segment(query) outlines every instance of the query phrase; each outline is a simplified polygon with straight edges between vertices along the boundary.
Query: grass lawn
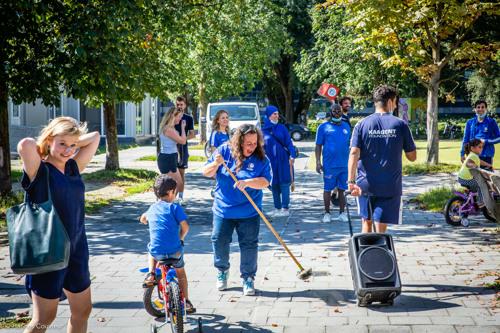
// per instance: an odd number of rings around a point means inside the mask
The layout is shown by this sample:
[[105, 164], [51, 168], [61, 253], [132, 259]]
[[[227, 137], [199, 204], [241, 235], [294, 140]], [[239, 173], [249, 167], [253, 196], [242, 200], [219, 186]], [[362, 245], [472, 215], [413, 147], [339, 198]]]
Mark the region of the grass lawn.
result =
[[446, 203], [453, 195], [453, 189], [450, 187], [443, 186], [441, 187], [434, 188], [428, 191], [418, 195], [418, 196], [411, 201], [417, 202], [420, 209], [427, 210], [435, 212], [443, 212], [444, 207]]
[[23, 328], [31, 321], [31, 317], [19, 317], [21, 318], [13, 317], [4, 317], [0, 318], [0, 329], [19, 328]]
[[[208, 159], [204, 156], [194, 155], [190, 155], [188, 160], [194, 162], [204, 162]], [[155, 155], [146, 155], [135, 160], [138, 161], [155, 161], [157, 160], [157, 156]]]
[[[137, 147], [139, 146], [135, 143], [128, 143], [126, 144], [119, 144], [118, 146], [118, 151], [123, 150]], [[106, 145], [100, 145], [97, 150], [96, 153], [96, 155], [106, 153]]]

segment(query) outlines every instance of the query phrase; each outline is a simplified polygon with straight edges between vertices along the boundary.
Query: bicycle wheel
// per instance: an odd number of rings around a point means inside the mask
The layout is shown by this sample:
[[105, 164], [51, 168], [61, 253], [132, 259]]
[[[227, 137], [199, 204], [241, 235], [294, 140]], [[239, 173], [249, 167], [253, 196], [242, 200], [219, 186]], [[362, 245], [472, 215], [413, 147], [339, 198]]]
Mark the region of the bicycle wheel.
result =
[[204, 146], [204, 151], [205, 157], [209, 158], [211, 155], [210, 143], [211, 142], [207, 141]]
[[181, 305], [182, 302], [180, 293], [180, 289], [178, 283], [173, 281], [168, 284], [169, 298], [169, 305], [168, 316], [170, 320], [170, 324], [172, 329], [172, 332], [177, 333], [183, 333], [183, 309]]
[[158, 286], [156, 285], [145, 289], [143, 295], [143, 302], [145, 309], [150, 316], [159, 317], [164, 317], [165, 315], [164, 306], [164, 302], [158, 290]]
[[449, 199], [445, 206], [444, 212], [446, 223], [447, 223], [453, 226], [461, 226], [461, 219], [467, 216], [461, 216], [459, 212], [460, 207], [465, 203], [463, 202], [465, 202], [463, 198], [459, 196], [454, 196], [453, 198]]

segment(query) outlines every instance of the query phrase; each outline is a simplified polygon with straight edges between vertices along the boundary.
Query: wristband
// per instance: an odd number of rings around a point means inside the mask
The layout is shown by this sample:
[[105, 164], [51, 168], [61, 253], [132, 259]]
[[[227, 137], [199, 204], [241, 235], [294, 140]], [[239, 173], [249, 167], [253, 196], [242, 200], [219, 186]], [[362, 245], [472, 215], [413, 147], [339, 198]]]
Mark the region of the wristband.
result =
[[349, 184], [356, 184], [356, 181], [354, 180], [350, 180], [346, 183]]

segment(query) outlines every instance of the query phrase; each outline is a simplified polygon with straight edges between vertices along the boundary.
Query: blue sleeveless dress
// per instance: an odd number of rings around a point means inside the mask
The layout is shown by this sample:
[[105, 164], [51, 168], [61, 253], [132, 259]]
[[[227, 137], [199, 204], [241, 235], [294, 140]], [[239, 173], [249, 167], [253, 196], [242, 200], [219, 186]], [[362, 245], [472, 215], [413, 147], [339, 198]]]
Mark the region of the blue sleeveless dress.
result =
[[57, 299], [63, 297], [63, 288], [73, 293], [82, 292], [90, 286], [89, 260], [89, 254], [84, 222], [85, 215], [84, 204], [85, 188], [75, 160], [71, 159], [66, 162], [64, 174], [48, 162], [42, 161], [36, 176], [31, 183], [26, 173], [24, 173], [21, 183], [28, 195], [29, 200], [36, 203], [40, 203], [48, 200], [47, 193], [46, 173], [49, 173], [50, 190], [54, 206], [69, 235], [71, 245], [69, 263], [67, 268], [52, 272], [34, 275], [26, 275], [25, 284], [27, 292], [31, 296], [32, 292], [41, 297], [49, 299]]

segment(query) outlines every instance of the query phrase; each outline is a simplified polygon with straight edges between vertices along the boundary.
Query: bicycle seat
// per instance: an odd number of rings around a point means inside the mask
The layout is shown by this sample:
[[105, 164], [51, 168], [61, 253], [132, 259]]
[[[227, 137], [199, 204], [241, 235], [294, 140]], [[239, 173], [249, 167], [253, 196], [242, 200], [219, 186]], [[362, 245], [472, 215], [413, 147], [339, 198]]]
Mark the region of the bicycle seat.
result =
[[161, 260], [160, 261], [159, 259], [158, 264], [162, 265], [171, 266], [175, 265], [181, 259], [179, 258], [166, 258]]

